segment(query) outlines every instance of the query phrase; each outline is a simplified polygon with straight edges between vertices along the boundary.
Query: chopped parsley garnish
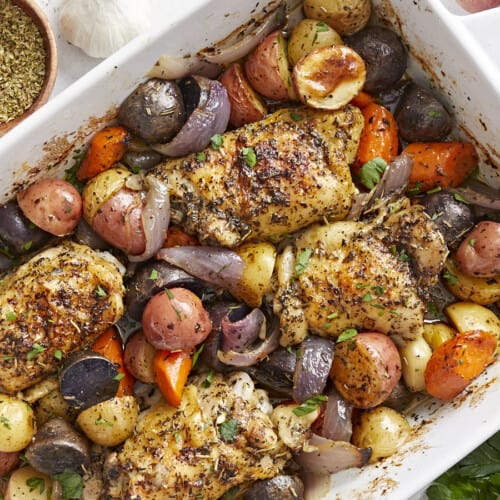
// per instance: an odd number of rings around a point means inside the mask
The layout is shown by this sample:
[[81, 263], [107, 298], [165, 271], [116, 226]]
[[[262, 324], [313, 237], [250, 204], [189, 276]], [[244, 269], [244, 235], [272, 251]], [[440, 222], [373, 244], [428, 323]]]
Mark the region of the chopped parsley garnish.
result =
[[100, 286], [102, 285], [97, 285], [96, 290], [96, 295], [100, 297], [104, 297], [107, 296], [107, 292]]
[[299, 113], [295, 112], [291, 111], [293, 112], [290, 112], [290, 116], [292, 119], [293, 120], [298, 122], [299, 121], [303, 120], [303, 115]]
[[192, 363], [191, 370], [197, 364], [199, 357], [201, 354], [204, 348], [204, 344], [202, 344], [195, 352], [193, 355], [192, 359]]
[[167, 288], [165, 291], [166, 294], [169, 299], [173, 299], [174, 298], [174, 294], [171, 291], [171, 290]]
[[154, 281], [157, 280], [158, 276], [158, 271], [156, 269], [152, 269], [152, 270], [150, 274], [149, 279]]
[[447, 280], [450, 285], [454, 285], [458, 282], [458, 278], [448, 270], [445, 270], [443, 274], [443, 277]]
[[62, 351], [59, 349], [57, 349], [54, 353], [54, 358], [60, 361], [61, 359], [62, 361]]
[[85, 184], [77, 179], [76, 174], [87, 152], [77, 150], [73, 156], [74, 163], [72, 167], [66, 170], [65, 175], [65, 180], [70, 183], [80, 192], [82, 191]]
[[39, 477], [31, 477], [26, 480], [26, 484], [30, 489], [30, 493], [38, 488], [41, 495], [44, 492], [45, 488], [45, 481], [43, 478]]
[[4, 416], [2, 416], [1, 415], [0, 420], [2, 424], [5, 428], [10, 430], [11, 428], [10, 422], [8, 418]]
[[15, 313], [11, 311], [10, 311], [6, 313], [6, 319], [9, 321], [15, 321], [17, 317]]
[[196, 155], [196, 160], [199, 161], [205, 161], [206, 159], [206, 154], [203, 152], [198, 152]]
[[363, 185], [370, 190], [374, 188], [381, 178], [381, 174], [385, 171], [387, 166], [387, 162], [381, 158], [377, 157], [365, 163], [362, 167], [360, 173], [360, 179]]
[[469, 246], [474, 247], [476, 242], [477, 241], [473, 238], [469, 239], [469, 243], [468, 241]]
[[310, 398], [292, 410], [295, 415], [300, 417], [308, 414], [316, 410], [322, 403], [327, 401], [329, 397], [322, 395], [317, 395]]
[[372, 286], [371, 288], [377, 296], [381, 296], [385, 291], [385, 289], [384, 287], [379, 285], [374, 285], [376, 286]]
[[415, 196], [421, 193], [422, 186], [422, 182], [420, 181], [419, 181], [415, 183], [413, 187], [407, 190], [407, 195], [411, 197], [414, 196]]
[[437, 118], [441, 116], [441, 112], [438, 110], [434, 109], [430, 109], [428, 110], [427, 111], [427, 115], [432, 118]]
[[309, 263], [310, 258], [312, 254], [312, 250], [311, 248], [307, 248], [302, 251], [298, 256], [297, 260], [295, 264], [295, 268], [294, 268], [296, 277], [297, 276], [299, 276], [304, 273]]
[[327, 319], [331, 320], [332, 319], [338, 318], [339, 314], [338, 312], [336, 312], [329, 314], [327, 317]]
[[113, 376], [113, 380], [117, 381], [121, 381], [125, 376], [125, 374], [123, 373], [118, 373], [114, 378]]
[[216, 134], [212, 136], [210, 140], [212, 148], [215, 150], [218, 150], [223, 144], [223, 136], [220, 134]]
[[213, 369], [209, 371], [205, 379], [201, 384], [203, 388], [208, 388], [211, 386], [214, 376], [214, 371]]
[[43, 346], [37, 343], [34, 343], [32, 349], [28, 352], [27, 356], [27, 360], [30, 361], [46, 350], [47, 349]]
[[325, 22], [321, 21], [316, 24], [316, 32], [326, 32], [330, 30], [330, 28]]
[[436, 187], [427, 191], [426, 190], [426, 194], [428, 194], [428, 195], [440, 192], [443, 189], [439, 186], [437, 187]]
[[234, 486], [223, 495], [222, 500], [234, 500], [239, 491], [239, 486]]
[[454, 193], [454, 199], [459, 202], [461, 202], [468, 205], [469, 204], [471, 204], [459, 194], [458, 193]]
[[257, 158], [255, 150], [251, 147], [245, 147], [243, 148], [242, 149], [242, 154], [245, 160], [246, 165], [251, 168], [254, 168], [257, 162]]
[[31, 249], [33, 242], [31, 241], [27, 241], [29, 242], [24, 243], [21, 247], [22, 250], [27, 252], [28, 251]]
[[95, 424], [98, 425], [105, 425], [111, 427], [114, 425], [110, 422], [106, 420], [101, 417], [101, 418], [96, 419]]
[[406, 262], [410, 260], [410, 258], [406, 252], [404, 251], [406, 250], [401, 250], [401, 251], [398, 256], [398, 260], [402, 262]]
[[69, 470], [64, 470], [64, 472], [57, 474], [53, 476], [62, 486], [62, 493], [63, 499], [77, 499], [81, 497], [83, 492], [83, 481], [82, 477], [78, 474]]
[[353, 338], [358, 334], [357, 330], [354, 328], [350, 328], [345, 330], [339, 335], [337, 339], [337, 343], [342, 342], [344, 342]]
[[229, 441], [233, 441], [237, 434], [238, 428], [238, 421], [234, 418], [229, 419], [223, 422], [218, 426], [220, 435], [222, 440], [227, 442]]
[[370, 302], [374, 299], [373, 298], [372, 294], [368, 292], [362, 297], [362, 301], [365, 302]]

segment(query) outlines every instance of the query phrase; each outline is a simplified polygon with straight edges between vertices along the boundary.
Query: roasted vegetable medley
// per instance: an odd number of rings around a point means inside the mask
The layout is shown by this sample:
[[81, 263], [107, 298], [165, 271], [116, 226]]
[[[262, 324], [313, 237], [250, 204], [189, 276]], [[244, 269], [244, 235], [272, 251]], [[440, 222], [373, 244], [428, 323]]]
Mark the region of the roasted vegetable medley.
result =
[[0, 253], [0, 491], [5, 499], [36, 498], [186, 498], [304, 499], [304, 479], [310, 473], [326, 475], [383, 460], [410, 443], [413, 430], [406, 413], [414, 401], [434, 398], [450, 405], [496, 358], [500, 328], [500, 202], [497, 192], [482, 183], [477, 148], [460, 135], [445, 100], [429, 86], [411, 80], [407, 74], [407, 49], [398, 35], [372, 19], [370, 0], [304, 0], [300, 18], [279, 1], [270, 2], [254, 21], [216, 45], [202, 50], [180, 73], [163, 62], [120, 105], [115, 121], [95, 133], [62, 179], [48, 178], [31, 184], [0, 208]]

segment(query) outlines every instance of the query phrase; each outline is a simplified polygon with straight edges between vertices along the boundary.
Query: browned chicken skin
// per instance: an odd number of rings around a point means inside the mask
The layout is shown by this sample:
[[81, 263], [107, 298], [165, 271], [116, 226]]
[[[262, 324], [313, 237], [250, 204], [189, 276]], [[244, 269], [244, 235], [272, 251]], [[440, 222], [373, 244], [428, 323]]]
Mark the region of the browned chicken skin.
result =
[[88, 346], [112, 324], [120, 318], [124, 310], [122, 299], [124, 291], [121, 274], [116, 263], [85, 246], [68, 241], [40, 253], [11, 273], [4, 276], [0, 285], [0, 391], [13, 393], [27, 388], [56, 370], [60, 363], [54, 354], [59, 350], [62, 358], [71, 352]]
[[[356, 190], [350, 175], [349, 165], [354, 158], [363, 124], [363, 118], [358, 108], [347, 106], [341, 110], [330, 112], [301, 108], [283, 109], [274, 113], [263, 120], [224, 134], [222, 146], [217, 149], [209, 147], [202, 152], [180, 159], [168, 160], [155, 168], [151, 174], [168, 180], [174, 219], [181, 223], [187, 231], [197, 235], [202, 242], [234, 247], [246, 240], [278, 239], [282, 236], [324, 218], [340, 220], [348, 213]], [[249, 157], [254, 153], [256, 158], [255, 166]]]

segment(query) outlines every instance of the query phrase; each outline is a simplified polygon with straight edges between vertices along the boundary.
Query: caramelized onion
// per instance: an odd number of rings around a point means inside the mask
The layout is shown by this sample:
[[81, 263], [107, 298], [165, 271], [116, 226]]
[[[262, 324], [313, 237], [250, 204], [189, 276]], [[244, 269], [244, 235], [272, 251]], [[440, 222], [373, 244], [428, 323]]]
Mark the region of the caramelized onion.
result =
[[278, 348], [280, 335], [279, 322], [277, 317], [273, 317], [270, 323], [269, 330], [265, 339], [252, 349], [244, 352], [230, 351], [226, 352], [218, 351], [218, 357], [220, 361], [228, 365], [240, 367], [250, 366], [254, 365], [263, 359], [276, 349]]
[[305, 471], [317, 474], [328, 475], [346, 469], [353, 467], [361, 467], [365, 465], [370, 458], [371, 452], [370, 448], [361, 449], [345, 441], [335, 441], [313, 434], [309, 440], [307, 448], [313, 451], [302, 451], [295, 455], [295, 460]]
[[[260, 309], [254, 308], [249, 313], [246, 307], [241, 306], [236, 309], [230, 309], [227, 314], [223, 317], [221, 322], [222, 338], [222, 350], [225, 352], [231, 351], [242, 352], [257, 340], [261, 335], [265, 336], [266, 326], [266, 319], [264, 314]], [[236, 315], [236, 319], [232, 317]]]
[[255, 16], [245, 25], [239, 27], [228, 36], [211, 47], [203, 49], [199, 52], [199, 56], [204, 60], [210, 63], [221, 64], [226, 64], [241, 59], [249, 53], [270, 33], [280, 26], [284, 19], [285, 13], [284, 6], [281, 1], [276, 0], [264, 8], [263, 12], [259, 15]]
[[352, 419], [353, 405], [343, 399], [333, 387], [328, 390], [326, 394], [328, 398], [320, 418], [320, 424], [316, 426], [316, 421], [314, 432], [325, 438], [335, 441], [350, 441], [352, 433]]
[[190, 274], [206, 282], [222, 288], [227, 288], [236, 286], [242, 277], [245, 265], [241, 257], [235, 251], [220, 247], [198, 246], [185, 246], [159, 249], [156, 258], [164, 260], [171, 264], [181, 268]]
[[147, 176], [144, 181], [147, 191], [145, 204], [143, 208], [141, 217], [145, 238], [146, 245], [144, 251], [138, 255], [128, 255], [128, 259], [133, 262], [142, 262], [152, 257], [162, 246], [170, 220], [170, 207], [168, 187], [165, 182], [153, 176]]

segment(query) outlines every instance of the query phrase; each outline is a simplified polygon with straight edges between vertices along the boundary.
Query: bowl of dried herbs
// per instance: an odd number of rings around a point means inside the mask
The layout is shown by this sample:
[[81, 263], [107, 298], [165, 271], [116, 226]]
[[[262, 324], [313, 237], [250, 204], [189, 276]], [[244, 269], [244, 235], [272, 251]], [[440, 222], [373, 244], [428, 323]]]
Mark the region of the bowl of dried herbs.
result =
[[54, 85], [57, 73], [57, 51], [55, 39], [49, 23], [45, 15], [35, 0], [0, 0], [0, 137], [35, 111], [47, 101]]

